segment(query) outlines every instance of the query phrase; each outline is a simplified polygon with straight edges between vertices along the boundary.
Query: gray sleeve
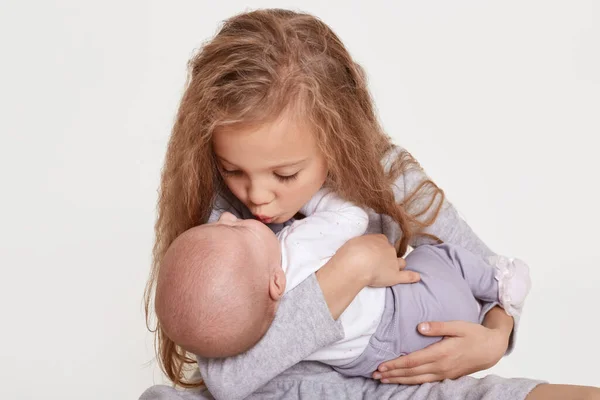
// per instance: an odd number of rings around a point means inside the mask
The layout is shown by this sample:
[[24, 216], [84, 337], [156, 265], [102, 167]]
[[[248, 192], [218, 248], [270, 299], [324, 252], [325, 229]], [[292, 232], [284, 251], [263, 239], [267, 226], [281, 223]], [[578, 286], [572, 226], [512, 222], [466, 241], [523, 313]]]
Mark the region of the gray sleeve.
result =
[[145, 390], [139, 398], [139, 400], [215, 400], [205, 388], [183, 390], [177, 389], [173, 386], [161, 385], [155, 385]]
[[[433, 235], [440, 239], [446, 243], [457, 245], [485, 258], [495, 254], [475, 233], [450, 202], [444, 198], [440, 211], [434, 223], [425, 229], [426, 233]], [[394, 190], [397, 201], [402, 201], [406, 195], [410, 195], [423, 181], [430, 179], [421, 168], [415, 168], [407, 171], [397, 179], [394, 185]], [[519, 318], [514, 318], [514, 328], [510, 338], [509, 344], [506, 355], [511, 353], [515, 345], [515, 341]], [[424, 244], [430, 244], [432, 240], [425, 238], [417, 238], [409, 244], [413, 247], [417, 247]], [[413, 206], [418, 210], [424, 208], [431, 200], [426, 197], [421, 200], [415, 202]], [[493, 302], [489, 303], [482, 301], [482, 314], [485, 314], [498, 303]], [[390, 224], [388, 220], [387, 229], [398, 229], [396, 224]], [[427, 219], [429, 214], [425, 213], [422, 218]], [[435, 211], [435, 206], [439, 204], [434, 202], [434, 206], [430, 208]], [[399, 237], [399, 232], [393, 235]], [[399, 148], [394, 151], [400, 151]], [[386, 229], [386, 223], [383, 228]]]
[[207, 222], [211, 223], [218, 220], [222, 213], [229, 212], [239, 218], [247, 218], [244, 214], [243, 207], [241, 207], [239, 203], [220, 194], [218, 194], [215, 199], [211, 213]]
[[230, 400], [243, 399], [281, 373], [319, 349], [343, 338], [344, 334], [341, 324], [333, 319], [326, 303], [315, 275], [312, 275], [284, 296], [271, 326], [266, 334], [257, 345], [247, 352], [237, 356], [221, 359], [209, 359], [197, 358], [200, 372], [210, 392], [217, 400], [222, 399]]
[[[495, 254], [473, 231], [467, 223], [459, 214], [453, 205], [445, 197], [439, 213], [433, 224], [425, 229], [425, 233], [433, 235], [445, 242], [459, 246], [485, 258]], [[413, 193], [419, 186], [423, 182], [429, 179], [422, 169], [415, 168], [407, 171], [397, 179], [394, 186], [395, 195], [397, 201], [402, 201], [406, 195]], [[427, 189], [424, 189], [426, 195], [412, 204], [412, 209], [418, 211], [426, 208], [430, 201], [431, 197], [427, 195]], [[429, 218], [439, 204], [440, 197], [437, 197], [429, 211], [425, 213], [421, 216], [421, 220], [425, 220]], [[429, 239], [420, 237], [415, 239], [409, 244], [413, 247], [417, 247], [423, 244], [432, 244]]]

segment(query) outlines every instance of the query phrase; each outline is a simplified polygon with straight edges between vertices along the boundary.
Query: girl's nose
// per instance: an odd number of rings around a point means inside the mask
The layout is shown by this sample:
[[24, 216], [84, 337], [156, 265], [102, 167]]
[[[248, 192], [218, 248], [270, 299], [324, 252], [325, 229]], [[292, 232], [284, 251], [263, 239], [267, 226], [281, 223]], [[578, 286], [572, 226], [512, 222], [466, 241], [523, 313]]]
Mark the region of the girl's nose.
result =
[[266, 205], [273, 201], [274, 196], [270, 191], [257, 185], [254, 185], [249, 188], [248, 193], [248, 200], [255, 206], [259, 206]]

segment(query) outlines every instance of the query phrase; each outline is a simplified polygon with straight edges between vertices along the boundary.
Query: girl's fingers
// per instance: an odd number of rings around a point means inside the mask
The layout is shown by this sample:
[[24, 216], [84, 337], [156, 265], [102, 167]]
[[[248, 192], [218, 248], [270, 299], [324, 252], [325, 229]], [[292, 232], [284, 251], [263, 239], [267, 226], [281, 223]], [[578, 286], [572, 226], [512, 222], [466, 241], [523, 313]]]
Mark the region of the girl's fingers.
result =
[[430, 363], [411, 368], [392, 369], [386, 372], [380, 372], [378, 371], [373, 374], [373, 379], [384, 379], [400, 377], [412, 377], [431, 374], [434, 374], [436, 369], [436, 363]]
[[421, 276], [417, 273], [412, 271], [407, 271], [401, 270], [399, 271], [398, 272], [398, 283], [414, 283], [419, 281]]
[[406, 266], [407, 265], [405, 259], [401, 258], [398, 258], [398, 264], [400, 269], [404, 269]]
[[427, 336], [438, 336], [461, 337], [467, 336], [468, 334], [473, 332], [473, 328], [475, 324], [463, 321], [449, 321], [445, 322], [426, 322], [419, 324], [418, 328], [420, 333]]
[[426, 349], [419, 350], [408, 355], [397, 358], [383, 363], [379, 366], [378, 371], [383, 372], [398, 369], [415, 368], [423, 365], [432, 363], [441, 359], [444, 357], [444, 353], [439, 349], [443, 342], [439, 342], [424, 348]]

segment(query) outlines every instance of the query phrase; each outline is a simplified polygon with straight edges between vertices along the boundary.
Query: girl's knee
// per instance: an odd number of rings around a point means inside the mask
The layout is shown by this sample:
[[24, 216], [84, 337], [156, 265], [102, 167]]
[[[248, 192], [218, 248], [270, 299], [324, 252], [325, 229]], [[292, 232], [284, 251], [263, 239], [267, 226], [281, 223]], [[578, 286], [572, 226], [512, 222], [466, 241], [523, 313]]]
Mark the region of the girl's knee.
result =
[[558, 384], [541, 384], [534, 388], [526, 398], [526, 400], [559, 400], [563, 399], [580, 400], [600, 400], [600, 388], [587, 386], [562, 385]]

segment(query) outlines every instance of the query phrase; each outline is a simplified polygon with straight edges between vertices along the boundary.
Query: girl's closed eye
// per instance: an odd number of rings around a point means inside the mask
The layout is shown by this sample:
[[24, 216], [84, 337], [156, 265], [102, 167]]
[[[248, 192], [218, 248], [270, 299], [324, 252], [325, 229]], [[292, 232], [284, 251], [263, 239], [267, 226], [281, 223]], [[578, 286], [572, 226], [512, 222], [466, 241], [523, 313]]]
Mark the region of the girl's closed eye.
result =
[[296, 172], [296, 173], [289, 175], [285, 175], [274, 173], [275, 176], [279, 181], [284, 182], [289, 182], [295, 180], [298, 176], [299, 172]]
[[223, 176], [238, 176], [242, 175], [242, 171], [238, 170], [228, 170], [222, 167], [220, 169]]

